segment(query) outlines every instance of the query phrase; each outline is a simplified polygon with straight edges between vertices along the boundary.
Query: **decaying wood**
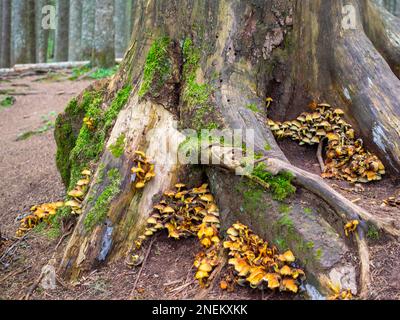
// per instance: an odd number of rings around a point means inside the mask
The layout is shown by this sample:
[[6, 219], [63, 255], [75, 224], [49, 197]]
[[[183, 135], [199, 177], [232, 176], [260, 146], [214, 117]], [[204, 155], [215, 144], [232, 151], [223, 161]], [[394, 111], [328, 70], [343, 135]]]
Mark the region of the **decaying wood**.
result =
[[378, 5], [373, 1], [363, 1], [363, 26], [369, 38], [377, 49], [382, 55], [390, 66], [398, 78], [400, 78], [400, 18], [394, 16], [383, 7]]
[[[312, 196], [308, 205], [319, 213], [303, 228], [316, 227], [319, 235], [326, 231], [327, 237], [333, 237], [329, 244], [321, 241], [328, 257], [333, 251], [336, 257], [322, 264], [312, 256], [306, 267], [324, 289], [329, 288], [329, 282], [335, 279], [342, 285], [340, 277], [356, 271], [355, 263], [344, 256], [352, 253], [341, 237], [344, 223], [356, 219], [362, 221], [355, 240], [358, 246], [361, 269], [361, 294], [364, 295], [369, 283], [369, 261], [367, 245], [363, 233], [367, 223], [371, 223], [392, 236], [398, 237], [400, 233], [392, 221], [375, 217], [334, 190], [318, 176], [291, 165], [279, 147], [261, 114], [265, 95], [277, 94], [280, 111], [281, 115], [291, 118], [298, 115], [310, 101], [326, 101], [345, 110], [346, 116], [369, 149], [377, 153], [391, 172], [400, 172], [400, 83], [388, 65], [384, 54], [379, 54], [361, 22], [360, 1], [348, 0], [355, 6], [358, 19], [354, 30], [342, 30], [342, 1], [295, 1], [295, 8], [285, 8], [281, 1], [268, 1], [256, 4], [246, 1], [200, 1], [193, 7], [191, 1], [182, 0], [178, 7], [186, 7], [194, 15], [183, 14], [174, 2], [160, 2], [139, 0], [132, 41], [123, 61], [119, 72], [109, 85], [110, 92], [121, 82], [130, 80], [134, 87], [129, 102], [119, 115], [100, 160], [107, 169], [118, 168], [123, 177], [120, 194], [113, 200], [108, 211], [107, 221], [113, 228], [112, 245], [106, 259], [112, 260], [123, 257], [130, 251], [152, 208], [154, 199], [183, 178], [178, 175], [183, 166], [169, 164], [178, 146], [185, 138], [176, 130], [179, 117], [179, 126], [191, 128], [198, 126], [194, 121], [198, 106], [185, 103], [185, 75], [179, 73], [172, 99], [177, 105], [166, 106], [156, 95], [139, 99], [138, 92], [143, 75], [143, 68], [150, 45], [159, 35], [169, 35], [176, 49], [185, 37], [192, 37], [201, 57], [196, 73], [196, 81], [212, 86], [209, 101], [212, 108], [204, 114], [213, 116], [218, 125], [228, 129], [254, 129], [255, 151], [262, 152], [267, 171], [275, 175], [286, 171], [294, 176], [293, 183]], [[92, 230], [85, 230], [83, 222], [92, 205], [85, 203], [82, 214], [64, 253], [60, 269], [66, 278], [75, 278], [97, 265], [101, 242], [106, 226], [100, 223]], [[240, 151], [214, 145], [209, 148], [210, 158], [221, 164], [207, 167], [206, 172], [211, 189], [222, 204], [221, 213], [239, 211], [243, 203], [239, 203], [234, 207], [225, 200], [240, 182], [232, 173], [242, 165], [228, 155]], [[142, 150], [155, 161], [156, 177], [140, 192], [132, 190], [130, 174], [134, 150]], [[237, 213], [241, 218], [248, 219], [259, 232], [266, 232], [266, 222], [280, 218], [268, 209], [251, 216], [246, 212]], [[119, 160], [112, 157], [107, 149], [122, 132], [126, 135], [127, 149]], [[274, 55], [274, 49], [285, 49], [284, 38], [291, 33], [295, 44], [291, 55]], [[174, 69], [182, 73], [181, 63], [185, 60], [178, 48], [171, 59]], [[105, 184], [98, 186], [93, 182], [87, 197], [97, 198]], [[204, 36], [193, 35], [193, 20], [197, 25], [204, 26]], [[330, 215], [330, 209], [341, 225], [333, 227], [324, 215]], [[356, 276], [351, 275], [343, 284], [357, 289]], [[266, 190], [269, 186], [249, 173], [246, 176]], [[277, 6], [283, 12], [294, 12], [282, 18], [279, 12], [265, 16], [264, 12], [273, 12]], [[229, 172], [229, 183], [223, 184], [220, 167]], [[285, 68], [271, 70], [271, 65], [280, 59]], [[296, 225], [300, 239], [308, 232]], [[313, 201], [317, 199], [327, 207], [321, 209]], [[275, 25], [274, 32], [260, 26]], [[246, 106], [259, 105], [259, 113]], [[174, 151], [160, 148], [166, 142]], [[307, 61], [290, 66], [290, 61]], [[300, 214], [303, 207], [298, 204], [296, 214]], [[158, 15], [154, 12], [169, 12], [165, 15]], [[269, 204], [277, 206], [269, 197]], [[285, 73], [294, 79], [285, 79]]]

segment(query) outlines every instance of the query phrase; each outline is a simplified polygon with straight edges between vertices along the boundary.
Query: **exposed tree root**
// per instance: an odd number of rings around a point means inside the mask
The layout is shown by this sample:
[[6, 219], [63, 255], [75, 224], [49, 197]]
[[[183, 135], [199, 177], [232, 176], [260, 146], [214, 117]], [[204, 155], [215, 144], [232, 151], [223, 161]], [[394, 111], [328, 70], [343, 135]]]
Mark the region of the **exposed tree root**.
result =
[[[294, 166], [287, 162], [273, 158], [263, 158], [257, 161], [266, 163], [266, 170], [272, 174], [276, 175], [282, 172], [290, 172], [294, 177], [294, 183], [306, 189], [322, 199], [332, 207], [336, 214], [340, 217], [344, 224], [351, 220], [359, 220], [376, 225], [380, 229], [390, 235], [396, 237], [400, 237], [400, 231], [394, 227], [394, 221], [375, 217], [364, 209], [358, 206], [346, 198], [336, 191], [326, 183], [318, 176]], [[214, 146], [210, 149], [210, 156], [213, 162], [211, 163], [220, 163], [221, 166], [232, 171], [236, 171], [241, 165], [238, 161], [233, 159], [232, 156], [236, 152], [231, 148], [226, 148]], [[259, 183], [258, 179], [254, 179], [250, 172], [246, 176], [252, 180]], [[264, 188], [266, 185], [260, 183]], [[362, 227], [366, 228], [365, 223]]]
[[358, 206], [337, 192], [322, 180], [324, 179], [280, 160], [271, 158], [266, 161], [267, 165], [267, 170], [274, 175], [286, 170], [294, 175], [294, 183], [298, 184], [324, 200], [331, 206], [339, 217], [345, 222], [356, 219], [371, 223], [388, 234], [396, 237], [400, 237], [400, 231], [394, 227], [394, 220], [383, 219], [375, 217], [364, 209]]
[[370, 266], [369, 251], [366, 239], [364, 238], [362, 239], [358, 233], [355, 233], [355, 236], [358, 248], [360, 263], [360, 267], [361, 267], [359, 280], [360, 282], [360, 293], [359, 295], [361, 299], [363, 299], [367, 298], [370, 284]]

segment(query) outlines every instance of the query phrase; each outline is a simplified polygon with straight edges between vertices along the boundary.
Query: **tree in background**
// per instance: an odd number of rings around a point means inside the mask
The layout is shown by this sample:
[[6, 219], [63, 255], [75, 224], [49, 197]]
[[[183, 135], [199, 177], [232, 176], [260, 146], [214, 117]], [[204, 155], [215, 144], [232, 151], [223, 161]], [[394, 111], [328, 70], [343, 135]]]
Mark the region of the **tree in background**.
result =
[[0, 27], [1, 31], [0, 50], [0, 67], [5, 68], [10, 66], [11, 39], [11, 0], [2, 0], [1, 3], [1, 20]]
[[114, 47], [115, 43], [114, 18], [114, 0], [96, 0], [95, 23], [95, 31], [94, 46], [92, 58], [92, 62], [94, 66], [105, 68], [109, 68], [115, 66], [115, 54]]
[[12, 7], [11, 31], [12, 37], [12, 64], [34, 62], [36, 57], [35, 46], [35, 23], [34, 19], [35, 15], [34, 4], [34, 0], [12, 0]]
[[69, 0], [57, 0], [56, 5], [56, 23], [55, 46], [55, 61], [68, 61], [68, 42], [69, 30]]
[[93, 47], [94, 39], [95, 11], [96, 0], [82, 0], [82, 22], [81, 45], [81, 55], [82, 59], [86, 60], [90, 60], [92, 56]]
[[47, 5], [51, 4], [51, 0], [35, 0], [35, 11], [36, 19], [35, 17], [36, 25], [36, 62], [41, 63], [47, 62], [49, 35], [49, 29], [43, 28], [42, 23], [42, 19], [43, 15], [42, 12], [42, 8]]
[[128, 13], [129, 13], [128, 9], [129, 1], [123, 0], [115, 0], [115, 13], [114, 17], [115, 35], [115, 56], [118, 58], [122, 58], [125, 52], [127, 46], [129, 29], [129, 25], [128, 21], [129, 21]]
[[82, 0], [70, 0], [69, 15], [69, 29], [68, 61], [80, 61], [82, 56], [81, 47], [82, 21], [84, 19], [86, 19], [86, 17], [82, 15]]

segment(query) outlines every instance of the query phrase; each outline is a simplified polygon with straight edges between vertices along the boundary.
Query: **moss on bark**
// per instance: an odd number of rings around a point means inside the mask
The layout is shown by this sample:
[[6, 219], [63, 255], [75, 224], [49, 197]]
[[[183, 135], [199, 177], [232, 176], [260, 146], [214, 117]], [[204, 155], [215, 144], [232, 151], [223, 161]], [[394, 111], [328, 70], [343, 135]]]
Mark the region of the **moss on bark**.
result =
[[[101, 91], [86, 91], [83, 95], [80, 101], [75, 99], [70, 102], [63, 114], [59, 115], [56, 121], [55, 136], [57, 146], [56, 163], [64, 183], [68, 189], [74, 186], [76, 182], [80, 179], [82, 170], [89, 167], [98, 160], [102, 152], [110, 130], [119, 112], [127, 102], [131, 91], [131, 86], [127, 86], [117, 92], [109, 107], [105, 111], [102, 107], [103, 100]], [[90, 118], [93, 123], [93, 129], [82, 123], [84, 117]]]

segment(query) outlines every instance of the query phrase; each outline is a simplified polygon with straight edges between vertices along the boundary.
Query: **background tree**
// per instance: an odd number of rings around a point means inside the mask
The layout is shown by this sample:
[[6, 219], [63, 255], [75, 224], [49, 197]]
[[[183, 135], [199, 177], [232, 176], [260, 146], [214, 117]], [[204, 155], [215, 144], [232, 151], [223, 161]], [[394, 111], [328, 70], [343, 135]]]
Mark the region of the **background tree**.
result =
[[81, 47], [81, 51], [82, 59], [86, 60], [90, 60], [92, 58], [94, 38], [95, 14], [96, 0], [82, 0], [82, 32]]
[[56, 0], [56, 23], [55, 46], [55, 61], [68, 61], [68, 48], [69, 40], [68, 42], [69, 28], [69, 0]]
[[80, 61], [82, 56], [81, 47], [82, 23], [82, 0], [70, 0], [69, 15], [69, 34], [68, 41], [69, 39], [68, 52], [68, 61]]
[[128, 8], [130, 10], [129, 1], [123, 0], [115, 0], [115, 13], [114, 17], [115, 33], [115, 54], [116, 58], [122, 58], [125, 52], [127, 45], [129, 34], [129, 24], [130, 18], [128, 21]]
[[111, 67], [115, 65], [115, 52], [114, 47], [115, 43], [114, 16], [114, 0], [96, 0], [95, 23], [95, 29], [94, 48], [93, 52], [92, 61], [93, 65], [105, 68]]
[[2, 7], [1, 12], [2, 16], [1, 23], [1, 36], [0, 63], [0, 67], [5, 68], [10, 67], [10, 62], [11, 40], [11, 0], [5, 0], [0, 2]]
[[43, 63], [47, 61], [48, 50], [49, 34], [49, 29], [43, 28], [42, 23], [42, 19], [43, 15], [42, 12], [42, 8], [47, 5], [51, 4], [51, 1], [47, 0], [35, 0], [35, 11], [36, 19], [35, 17], [36, 25], [36, 61], [39, 63]]
[[28, 63], [35, 62], [36, 54], [35, 45], [36, 41], [35, 36], [35, 25], [34, 16], [35, 18], [34, 0], [14, 0], [12, 3], [12, 18], [11, 22], [12, 28], [11, 32], [12, 36], [12, 64], [21, 63]]

